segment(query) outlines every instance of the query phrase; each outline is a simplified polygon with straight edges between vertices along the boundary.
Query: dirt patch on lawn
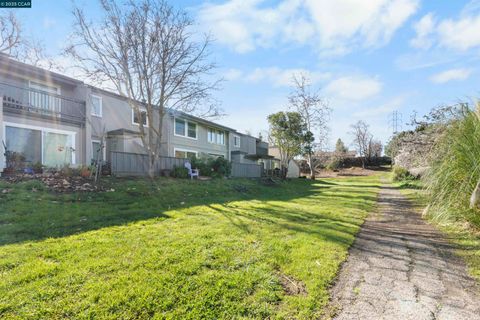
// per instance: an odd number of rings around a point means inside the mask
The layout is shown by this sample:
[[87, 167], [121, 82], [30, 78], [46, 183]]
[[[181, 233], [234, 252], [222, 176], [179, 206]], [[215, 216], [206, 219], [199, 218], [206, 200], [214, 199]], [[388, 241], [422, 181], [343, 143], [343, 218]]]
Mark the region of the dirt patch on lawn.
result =
[[307, 292], [306, 287], [304, 283], [291, 277], [279, 272], [278, 275], [281, 284], [284, 291], [287, 295], [307, 295]]

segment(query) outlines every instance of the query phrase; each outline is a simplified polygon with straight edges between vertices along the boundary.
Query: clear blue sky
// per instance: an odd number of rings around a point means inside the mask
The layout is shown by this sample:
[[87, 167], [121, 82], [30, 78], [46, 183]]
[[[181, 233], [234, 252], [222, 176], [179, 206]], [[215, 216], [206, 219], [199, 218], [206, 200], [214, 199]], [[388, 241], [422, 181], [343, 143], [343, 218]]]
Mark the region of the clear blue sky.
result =
[[[211, 32], [216, 40], [212, 48], [212, 58], [219, 64], [218, 75], [227, 79], [217, 97], [228, 115], [218, 121], [243, 131], [248, 130], [255, 134], [268, 128], [266, 115], [285, 109], [292, 74], [301, 71], [308, 73], [317, 87], [333, 108], [330, 137], [331, 146], [339, 136], [350, 144], [349, 125], [359, 120], [366, 121], [377, 138], [386, 142], [391, 134], [389, 121], [392, 111], [397, 110], [403, 115], [403, 123], [407, 122], [413, 110], [423, 113], [436, 106], [479, 97], [480, 21], [480, 1], [360, 0], [296, 0], [274, 1], [268, 0], [172, 1], [173, 5], [184, 7], [197, 21], [199, 32]], [[49, 54], [57, 55], [67, 41], [72, 25], [70, 1], [33, 0], [32, 9], [22, 9], [17, 11], [27, 33], [44, 42]], [[76, 3], [87, 6], [89, 14], [99, 16], [95, 0], [83, 0]]]

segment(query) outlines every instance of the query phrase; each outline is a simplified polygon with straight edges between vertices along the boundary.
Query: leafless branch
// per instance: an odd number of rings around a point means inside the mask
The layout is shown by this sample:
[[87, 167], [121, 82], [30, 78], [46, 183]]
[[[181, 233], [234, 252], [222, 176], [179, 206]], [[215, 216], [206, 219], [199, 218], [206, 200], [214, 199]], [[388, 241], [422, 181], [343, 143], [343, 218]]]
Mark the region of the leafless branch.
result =
[[329, 128], [328, 123], [330, 119], [331, 108], [329, 107], [328, 103], [320, 94], [318, 90], [313, 90], [310, 81], [305, 74], [301, 73], [298, 75], [294, 75], [293, 78], [294, 89], [290, 94], [288, 98], [289, 104], [289, 108], [299, 113], [302, 117], [308, 131], [312, 133], [315, 140], [310, 143], [305, 149], [307, 161], [310, 168], [310, 175], [314, 180], [315, 176], [316, 166], [313, 160], [313, 155], [317, 147], [325, 144], [328, 137]]
[[184, 11], [175, 9], [165, 1], [147, 0], [136, 1], [130, 0], [121, 5], [113, 1], [99, 0], [104, 16], [98, 23], [90, 22], [81, 8], [75, 7], [73, 13], [75, 21], [74, 41], [65, 52], [67, 56], [72, 57], [91, 82], [103, 88], [115, 91], [126, 99], [138, 117], [145, 109], [149, 127], [140, 124], [139, 129], [143, 145], [150, 156], [152, 166], [159, 156], [164, 118], [168, 111], [178, 110], [206, 117], [220, 115], [218, 104], [211, 98], [211, 92], [219, 87], [219, 80], [210, 81], [215, 65], [209, 61], [208, 49], [212, 40], [207, 36], [196, 42], [193, 32], [193, 21]]

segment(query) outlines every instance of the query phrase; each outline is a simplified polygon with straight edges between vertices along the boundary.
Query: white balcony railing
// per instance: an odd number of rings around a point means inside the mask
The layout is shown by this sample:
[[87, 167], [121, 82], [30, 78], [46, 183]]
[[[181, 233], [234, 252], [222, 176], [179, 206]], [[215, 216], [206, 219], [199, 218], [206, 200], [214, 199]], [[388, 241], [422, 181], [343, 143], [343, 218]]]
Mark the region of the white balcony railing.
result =
[[30, 88], [25, 88], [7, 84], [0, 82], [0, 94], [3, 98], [3, 106], [4, 110], [14, 113], [25, 113], [36, 114], [42, 116], [53, 117], [58, 118], [63, 121], [81, 124], [85, 123], [85, 103], [59, 95], [50, 93], [43, 91]]

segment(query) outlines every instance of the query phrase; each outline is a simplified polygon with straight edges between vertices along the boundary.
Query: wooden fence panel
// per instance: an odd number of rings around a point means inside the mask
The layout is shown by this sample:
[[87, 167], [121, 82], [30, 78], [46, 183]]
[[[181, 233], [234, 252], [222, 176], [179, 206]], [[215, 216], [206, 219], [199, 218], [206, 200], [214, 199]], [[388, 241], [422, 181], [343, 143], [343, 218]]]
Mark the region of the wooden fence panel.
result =
[[232, 162], [232, 171], [231, 176], [234, 177], [258, 178], [262, 176], [263, 169], [263, 165], [251, 164], [244, 164], [240, 163]]
[[[148, 155], [143, 154], [120, 152], [111, 152], [111, 167], [113, 175], [122, 176], [144, 176], [148, 175], [149, 163]], [[155, 168], [155, 175], [159, 176], [162, 170], [173, 170], [174, 166], [183, 167], [186, 159], [167, 157], [160, 157]]]
[[[122, 176], [148, 176], [149, 163], [148, 156], [143, 154], [120, 152], [111, 152], [111, 169], [113, 175]], [[255, 164], [244, 164], [232, 162], [232, 171], [231, 176], [235, 177], [258, 178], [262, 176], [263, 166]], [[155, 175], [159, 176], [162, 170], [172, 170], [176, 167], [183, 167], [185, 163], [188, 159], [169, 157], [160, 157], [155, 168]]]

